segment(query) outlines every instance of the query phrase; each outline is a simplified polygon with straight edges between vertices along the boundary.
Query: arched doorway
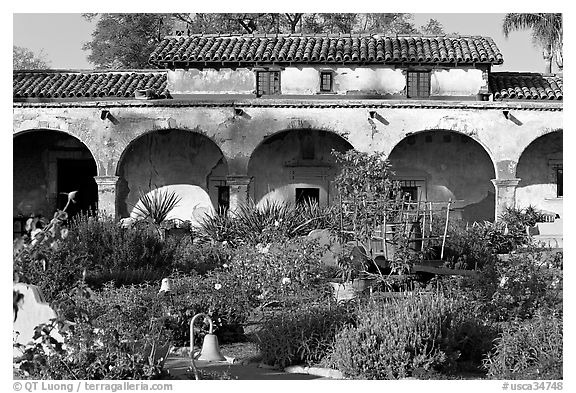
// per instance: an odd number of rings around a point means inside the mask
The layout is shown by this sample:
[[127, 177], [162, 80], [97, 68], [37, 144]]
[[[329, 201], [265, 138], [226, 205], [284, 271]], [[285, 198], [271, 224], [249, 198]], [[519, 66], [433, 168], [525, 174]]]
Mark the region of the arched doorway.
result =
[[253, 179], [251, 185], [251, 196], [258, 204], [267, 201], [277, 201], [287, 203], [297, 203], [305, 201], [313, 201], [318, 203], [322, 206], [329, 204], [334, 195], [331, 183], [336, 175], [337, 171], [335, 159], [331, 152], [335, 150], [343, 152], [354, 147], [342, 137], [332, 132], [306, 129], [299, 129], [279, 132], [265, 139], [254, 151], [251, 156], [248, 167], [248, 175]]
[[521, 208], [531, 205], [543, 210], [554, 212], [562, 217], [563, 177], [563, 131], [556, 131], [539, 137], [528, 145], [521, 155], [516, 168], [516, 175], [520, 180], [516, 190], [516, 205]]
[[196, 222], [200, 212], [211, 214], [218, 207], [226, 208], [228, 195], [226, 180], [228, 168], [225, 158], [216, 143], [204, 135], [189, 131], [173, 129], [150, 132], [131, 142], [122, 155], [116, 172], [119, 177], [117, 195], [117, 205], [120, 218], [132, 215], [141, 193], [146, 193], [159, 188], [163, 191], [173, 191], [182, 199], [171, 216], [179, 220]]
[[67, 211], [71, 217], [81, 212], [93, 211], [97, 208], [98, 190], [94, 178], [97, 174], [97, 167], [93, 156], [88, 148], [77, 138], [63, 132], [50, 130], [31, 130], [15, 135], [13, 142], [13, 213], [16, 221], [34, 215], [40, 215], [51, 219], [55, 210], [64, 208], [67, 201], [67, 192], [78, 191], [75, 198], [76, 203], [70, 204]]
[[396, 179], [400, 181], [403, 190], [411, 196], [413, 200], [441, 201], [456, 200], [461, 201], [454, 204], [454, 218], [460, 218], [469, 222], [486, 220], [493, 221], [495, 217], [495, 191], [491, 180], [495, 178], [494, 165], [489, 155], [481, 145], [467, 135], [449, 131], [438, 130], [419, 132], [406, 137], [397, 144], [391, 152], [389, 157]]

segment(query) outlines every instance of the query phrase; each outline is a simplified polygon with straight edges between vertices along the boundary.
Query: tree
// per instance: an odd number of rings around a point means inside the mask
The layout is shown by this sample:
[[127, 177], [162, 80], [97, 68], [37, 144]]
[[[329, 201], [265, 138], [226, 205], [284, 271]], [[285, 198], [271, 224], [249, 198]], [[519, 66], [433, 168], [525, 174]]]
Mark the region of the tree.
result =
[[429, 19], [429, 20], [426, 25], [421, 26], [420, 29], [421, 33], [425, 35], [436, 35], [438, 36], [446, 34], [443, 25], [435, 19]]
[[172, 14], [156, 14], [133, 13], [129, 14], [83, 14], [88, 21], [98, 17], [95, 29], [92, 35], [92, 40], [83, 45], [83, 50], [91, 51], [87, 58], [98, 69], [143, 68], [148, 68], [148, 57], [157, 45], [171, 30], [174, 22]]
[[543, 56], [546, 60], [546, 72], [551, 74], [553, 60], [555, 60], [559, 68], [563, 69], [563, 51], [562, 47], [563, 37], [563, 27], [562, 14], [544, 13], [507, 13], [503, 21], [503, 31], [506, 38], [513, 31], [531, 29], [534, 44], [543, 48]]
[[[348, 13], [177, 13], [173, 14], [83, 14], [89, 20], [98, 18], [95, 30], [92, 34], [92, 40], [83, 45], [83, 49], [89, 51], [88, 60], [98, 68], [118, 69], [123, 68], [147, 68], [149, 55], [163, 38], [174, 30], [182, 31], [186, 34], [250, 33], [345, 33], [414, 34], [418, 32], [412, 21], [412, 14], [396, 13], [372, 13], [368, 14]], [[442, 26], [436, 21], [430, 20], [428, 30], [443, 31]]]
[[42, 51], [38, 54], [27, 48], [17, 46], [13, 46], [13, 69], [16, 70], [44, 69], [50, 68], [48, 59], [46, 60], [44, 52]]

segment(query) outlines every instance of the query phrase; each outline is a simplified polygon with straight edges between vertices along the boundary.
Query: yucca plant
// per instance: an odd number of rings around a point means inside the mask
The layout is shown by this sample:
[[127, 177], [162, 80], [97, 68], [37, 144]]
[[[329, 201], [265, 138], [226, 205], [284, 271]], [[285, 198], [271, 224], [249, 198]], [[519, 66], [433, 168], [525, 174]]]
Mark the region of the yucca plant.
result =
[[142, 190], [139, 190], [139, 202], [135, 206], [135, 212], [140, 218], [147, 219], [151, 219], [156, 225], [160, 225], [164, 221], [165, 221], [168, 215], [181, 201], [181, 197], [176, 194], [176, 192], [169, 190], [162, 190], [157, 188], [147, 193]]

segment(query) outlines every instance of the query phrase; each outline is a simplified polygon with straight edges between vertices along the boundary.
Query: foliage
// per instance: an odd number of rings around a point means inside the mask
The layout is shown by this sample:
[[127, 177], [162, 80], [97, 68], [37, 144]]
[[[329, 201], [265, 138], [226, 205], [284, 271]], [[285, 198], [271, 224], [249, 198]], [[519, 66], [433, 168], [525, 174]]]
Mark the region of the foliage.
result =
[[[83, 14], [89, 20], [97, 19], [96, 26], [90, 41], [84, 45], [83, 49], [90, 52], [87, 59], [99, 69], [147, 68], [149, 56], [160, 41], [173, 30], [185, 31], [190, 34], [273, 33], [346, 33], [413, 34], [418, 32], [412, 21], [412, 14], [399, 13], [219, 13], [131, 14], [104, 14]], [[442, 27], [434, 25], [437, 32]]]
[[217, 268], [221, 268], [224, 264], [229, 264], [233, 254], [233, 250], [224, 243], [216, 241], [210, 242], [199, 242], [193, 241], [191, 237], [185, 237], [177, 244], [174, 254], [172, 268], [184, 273], [191, 273], [195, 272], [202, 275]]
[[168, 215], [179, 203], [181, 199], [174, 191], [168, 190], [162, 190], [157, 188], [149, 192], [139, 191], [139, 201], [135, 206], [135, 211], [139, 219], [151, 219], [153, 223], [159, 226], [167, 219]]
[[546, 215], [536, 209], [532, 206], [527, 207], [522, 209], [507, 207], [505, 211], [500, 218], [508, 230], [508, 234], [514, 238], [515, 245], [524, 245], [530, 243], [530, 238], [527, 232], [527, 227], [533, 227], [539, 222], [546, 222]]
[[254, 245], [260, 243], [267, 243], [281, 239], [288, 239], [307, 235], [311, 230], [334, 227], [336, 225], [335, 220], [334, 208], [329, 207], [321, 208], [315, 203], [309, 203], [301, 205], [287, 204], [275, 201], [267, 201], [259, 205], [250, 202], [239, 206], [238, 210], [232, 215], [224, 213], [215, 215], [206, 219], [201, 225], [200, 236], [212, 241], [221, 242], [225, 241], [235, 246], [244, 243]]
[[173, 21], [170, 14], [131, 13], [126, 14], [83, 14], [89, 20], [97, 18], [95, 29], [92, 34], [92, 39], [83, 45], [83, 50], [89, 51], [88, 60], [98, 69], [120, 69], [124, 68], [133, 69], [149, 68], [148, 63], [148, 58], [157, 45], [169, 32], [172, 27]]
[[[38, 326], [36, 330], [35, 341], [25, 347], [21, 358], [16, 361], [18, 373], [22, 376], [38, 379], [155, 379], [162, 374], [161, 359], [156, 359], [155, 352], [156, 346], [170, 341], [170, 331], [163, 326], [171, 319], [164, 314], [166, 309], [157, 295], [155, 289], [148, 286], [116, 288], [109, 286], [98, 292], [89, 291], [84, 285], [80, 284], [68, 296], [62, 297], [56, 306], [60, 316], [51, 323]], [[63, 342], [56, 340], [52, 331], [58, 332], [63, 338]]]
[[357, 325], [345, 327], [336, 337], [329, 363], [340, 370], [347, 377], [358, 379], [393, 379], [409, 377], [417, 373], [430, 373], [437, 372], [451, 363], [459, 355], [456, 351], [450, 352], [445, 344], [449, 339], [450, 333], [457, 323], [457, 305], [455, 301], [441, 294], [416, 293], [412, 295], [408, 293], [405, 297], [388, 301], [375, 299], [370, 301], [359, 309]]
[[487, 356], [484, 364], [490, 378], [497, 379], [558, 380], [563, 378], [563, 320], [561, 316], [540, 312], [531, 319], [525, 320], [515, 320], [505, 325], [503, 332], [496, 341], [494, 348]]
[[27, 70], [50, 69], [50, 62], [46, 58], [45, 52], [41, 51], [37, 54], [30, 49], [13, 45], [13, 70]]
[[330, 350], [335, 336], [345, 324], [354, 323], [354, 308], [352, 304], [335, 304], [330, 301], [317, 304], [299, 303], [290, 307], [276, 309], [265, 315], [261, 330], [256, 335], [257, 344], [263, 356], [264, 363], [283, 368], [290, 365], [306, 363], [304, 364], [311, 365], [319, 362], [326, 357]]
[[552, 61], [554, 60], [561, 70], [563, 66], [563, 19], [562, 14], [558, 13], [507, 13], [503, 21], [503, 32], [507, 38], [512, 31], [520, 30], [531, 29], [534, 44], [542, 47], [544, 57], [547, 61], [547, 73], [551, 73], [552, 69]]
[[493, 267], [496, 271], [499, 282], [485, 306], [494, 320], [530, 319], [540, 309], [554, 310], [558, 314], [562, 313], [563, 276], [562, 265], [562, 253], [551, 254], [537, 250], [531, 250], [526, 252], [511, 254], [509, 260], [496, 262]]

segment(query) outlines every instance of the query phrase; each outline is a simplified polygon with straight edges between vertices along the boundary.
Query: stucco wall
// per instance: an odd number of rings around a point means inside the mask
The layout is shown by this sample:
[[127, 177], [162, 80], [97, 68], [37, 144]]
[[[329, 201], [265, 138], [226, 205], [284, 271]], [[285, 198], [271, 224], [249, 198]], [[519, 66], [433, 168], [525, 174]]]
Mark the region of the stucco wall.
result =
[[275, 135], [264, 141], [253, 153], [248, 168], [248, 175], [254, 179], [251, 185], [252, 196], [257, 203], [279, 201], [295, 203], [295, 196], [296, 188], [319, 188], [319, 202], [321, 206], [325, 206], [333, 196], [331, 182], [336, 175], [337, 167], [334, 158], [331, 154], [331, 150], [344, 151], [352, 147], [343, 138], [331, 133], [313, 130], [293, 130]]
[[[195, 209], [205, 209], [209, 207], [210, 199], [205, 198], [207, 193], [212, 199], [215, 206], [217, 199], [216, 189], [210, 186], [210, 179], [216, 177], [225, 178], [227, 171], [225, 160], [217, 146], [207, 137], [191, 132], [179, 130], [171, 130], [166, 132], [151, 132], [137, 139], [129, 146], [120, 163], [118, 174], [120, 178], [117, 192], [120, 217], [125, 217], [129, 215], [138, 201], [140, 190], [145, 192], [168, 185], [179, 185], [174, 190], [183, 198], [178, 209], [181, 213], [180, 219], [190, 219]], [[196, 187], [183, 187], [187, 185]]]
[[516, 191], [517, 207], [526, 207], [531, 205], [541, 209], [558, 213], [562, 216], [563, 212], [562, 205], [562, 198], [557, 198], [556, 173], [555, 175], [554, 167], [562, 164], [563, 159], [562, 155], [563, 149], [563, 132], [553, 132], [537, 139], [528, 146], [521, 156], [517, 166], [517, 177], [521, 179]]
[[[286, 67], [281, 72], [281, 91], [283, 95], [315, 95], [320, 93], [320, 70], [331, 70], [334, 74], [334, 80], [333, 93], [341, 95], [352, 94], [372, 94], [387, 97], [405, 97], [406, 78], [405, 70], [386, 67], [360, 67], [356, 68], [340, 67]], [[172, 94], [253, 94], [256, 87], [255, 71], [245, 68], [238, 69], [204, 70], [177, 70], [168, 72], [168, 88]], [[475, 96], [485, 83], [482, 78], [482, 70], [469, 69], [436, 69], [431, 71], [431, 96]]]
[[[226, 160], [229, 175], [247, 176], [249, 159], [258, 146], [271, 135], [285, 130], [325, 130], [340, 136], [361, 152], [381, 151], [387, 154], [408, 134], [428, 130], [432, 132], [450, 130], [467, 135], [481, 145], [492, 159], [498, 179], [516, 179], [516, 165], [523, 151], [535, 138], [563, 127], [562, 112], [515, 109], [515, 102], [509, 111], [518, 122], [507, 119], [501, 108], [490, 108], [497, 103], [471, 103], [479, 108], [468, 109], [433, 107], [404, 107], [372, 108], [374, 100], [353, 100], [354, 107], [346, 107], [349, 100], [336, 100], [343, 107], [315, 107], [306, 100], [274, 100], [285, 107], [265, 107], [259, 99], [239, 99], [234, 102], [245, 111], [240, 116], [229, 106], [162, 106], [153, 102], [136, 102], [137, 106], [128, 106], [107, 101], [107, 107], [116, 122], [99, 118], [102, 109], [88, 104], [84, 107], [51, 106], [13, 107], [13, 133], [43, 128], [63, 131], [76, 137], [88, 147], [96, 160], [99, 176], [117, 176], [121, 157], [132, 141], [147, 133], [157, 130], [179, 129], [192, 134], [202, 135], [220, 148]], [[138, 164], [134, 164], [134, 170], [140, 165], [147, 165], [145, 149]], [[369, 117], [371, 110], [377, 115], [373, 118]], [[167, 154], [161, 160], [173, 158]], [[186, 146], [177, 141], [176, 146]], [[138, 181], [144, 185], [145, 178]], [[128, 213], [124, 206], [124, 214]]]
[[467, 136], [451, 132], [440, 131], [418, 133], [403, 140], [394, 148], [389, 157], [397, 179], [418, 181], [425, 193], [421, 198], [430, 201], [464, 200], [453, 204], [453, 208], [458, 210], [454, 215], [471, 222], [476, 221], [493, 220], [495, 208], [495, 191], [491, 180], [495, 177], [493, 165], [489, 156], [480, 145]]

